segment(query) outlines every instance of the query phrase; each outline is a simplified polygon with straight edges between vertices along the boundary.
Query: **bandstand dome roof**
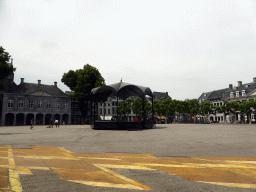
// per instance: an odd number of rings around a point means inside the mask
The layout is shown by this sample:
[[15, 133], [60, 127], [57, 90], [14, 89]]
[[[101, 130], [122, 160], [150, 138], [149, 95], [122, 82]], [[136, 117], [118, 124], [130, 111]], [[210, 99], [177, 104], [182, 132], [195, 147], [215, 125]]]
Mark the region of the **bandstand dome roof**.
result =
[[130, 97], [131, 96], [137, 96], [143, 99], [144, 97], [145, 99], [145, 95], [149, 95], [149, 96], [153, 97], [153, 95], [151, 89], [148, 87], [140, 86], [127, 83], [121, 81], [121, 82], [113, 84], [100, 87], [94, 88], [91, 90], [91, 94], [96, 98], [100, 100], [105, 100], [109, 97], [113, 96], [117, 96], [122, 99], [124, 100]]

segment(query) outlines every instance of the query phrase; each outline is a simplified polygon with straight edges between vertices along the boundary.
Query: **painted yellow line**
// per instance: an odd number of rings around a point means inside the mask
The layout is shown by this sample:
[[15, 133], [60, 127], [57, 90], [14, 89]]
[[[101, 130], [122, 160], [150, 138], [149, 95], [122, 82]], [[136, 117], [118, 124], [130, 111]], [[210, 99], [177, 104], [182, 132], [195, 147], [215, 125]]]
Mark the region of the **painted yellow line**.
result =
[[181, 165], [167, 164], [157, 164], [143, 163], [136, 164], [138, 163], [134, 164], [136, 165], [143, 166], [147, 166], [162, 167], [184, 167], [195, 168], [199, 168], [192, 165]]
[[249, 188], [256, 189], [256, 184], [251, 184], [235, 183], [231, 183], [215, 182], [209, 182], [199, 181], [200, 183], [204, 183], [218, 185], [230, 187], [246, 188]]
[[135, 181], [124, 176], [114, 172], [115, 171], [112, 171], [108, 169], [95, 164], [93, 165], [108, 173], [114, 176], [127, 182], [131, 184], [141, 188], [145, 190], [152, 190], [151, 188]]
[[81, 160], [77, 158], [73, 158], [61, 156], [17, 156], [19, 157], [23, 157], [25, 159], [55, 159], [70, 160]]
[[236, 163], [249, 164], [256, 164], [256, 161], [226, 161], [224, 162], [231, 163]]
[[104, 160], [121, 160], [123, 159], [113, 158], [107, 158], [93, 157], [78, 157], [76, 158], [83, 159], [91, 159]]
[[129, 184], [117, 184], [102, 182], [85, 181], [76, 180], [68, 180], [68, 181], [82, 184], [87, 185], [99, 187], [104, 187], [117, 188], [130, 189], [143, 190], [145, 189]]
[[15, 169], [15, 161], [14, 163], [12, 148], [9, 148], [8, 150], [8, 154], [9, 160], [8, 158], [9, 166], [13, 168], [9, 168], [9, 181], [11, 190], [15, 192], [22, 192], [22, 189], [21, 184], [19, 180], [19, 177], [18, 172], [17, 172], [13, 169]]
[[154, 169], [153, 169], [145, 167], [140, 166], [128, 165], [121, 165], [105, 164], [95, 164], [101, 166], [101, 167], [110, 168], [123, 169], [127, 169], [142, 170], [156, 170]]
[[63, 153], [64, 155], [70, 158], [73, 158], [78, 159], [70, 153]]
[[256, 167], [252, 167], [240, 165], [226, 164], [201, 164], [189, 163], [185, 163], [188, 165], [192, 165], [197, 167], [198, 168], [203, 167], [203, 168], [207, 167], [212, 168], [249, 168], [256, 169]]
[[11, 159], [8, 157], [1, 157], [0, 155], [0, 159]]
[[33, 175], [31, 171], [28, 169], [24, 167], [19, 167], [19, 166], [15, 168], [15, 171], [19, 174], [26, 174]]
[[22, 166], [25, 168], [29, 169], [42, 170], [50, 170], [50, 168], [46, 167], [38, 167], [26, 166]]
[[13, 168], [11, 166], [7, 165], [0, 165], [0, 167], [5, 168]]
[[66, 152], [67, 153], [74, 153], [70, 151], [65, 149], [65, 148], [60, 147], [58, 148]]

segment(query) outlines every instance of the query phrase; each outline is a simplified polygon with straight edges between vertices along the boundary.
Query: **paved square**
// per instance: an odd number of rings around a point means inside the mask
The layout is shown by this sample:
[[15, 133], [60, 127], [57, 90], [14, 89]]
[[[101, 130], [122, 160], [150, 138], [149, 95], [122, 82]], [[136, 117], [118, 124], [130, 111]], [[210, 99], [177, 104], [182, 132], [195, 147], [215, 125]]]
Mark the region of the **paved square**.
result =
[[140, 190], [149, 191], [256, 191], [256, 152], [255, 141], [256, 125], [251, 125], [211, 124], [207, 125], [189, 124], [169, 124], [167, 125], [159, 125], [153, 129], [129, 131], [121, 130], [93, 130], [87, 125], [72, 126], [66, 125], [59, 128], [46, 128], [46, 126], [37, 126], [32, 130], [27, 127], [0, 127], [0, 191], [121, 191], [136, 191]]

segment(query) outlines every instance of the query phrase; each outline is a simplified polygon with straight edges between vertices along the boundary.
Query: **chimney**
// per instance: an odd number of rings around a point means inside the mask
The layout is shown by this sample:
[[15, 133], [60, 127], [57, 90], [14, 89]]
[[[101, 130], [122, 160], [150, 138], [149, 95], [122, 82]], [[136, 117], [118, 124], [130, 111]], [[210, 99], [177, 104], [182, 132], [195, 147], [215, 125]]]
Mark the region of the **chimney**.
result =
[[229, 84], [229, 89], [232, 89], [233, 87], [233, 85], [231, 84]]
[[54, 82], [54, 86], [58, 87], [57, 86], [57, 82]]
[[20, 84], [23, 83], [24, 83], [24, 78], [20, 78], [21, 80]]
[[38, 80], [38, 85], [42, 84], [41, 83], [41, 80]]
[[253, 80], [254, 84], [256, 81], [256, 77], [254, 77]]
[[242, 85], [242, 81], [238, 81], [238, 86], [241, 86]]

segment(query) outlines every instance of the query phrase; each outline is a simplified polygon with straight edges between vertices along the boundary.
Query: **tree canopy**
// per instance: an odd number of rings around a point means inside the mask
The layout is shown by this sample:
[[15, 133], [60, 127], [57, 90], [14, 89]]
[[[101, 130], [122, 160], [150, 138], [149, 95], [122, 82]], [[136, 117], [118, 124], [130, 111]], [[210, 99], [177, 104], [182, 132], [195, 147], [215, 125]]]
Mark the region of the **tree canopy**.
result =
[[80, 109], [81, 112], [83, 117], [86, 117], [87, 113], [88, 105], [91, 98], [91, 90], [96, 87], [100, 87], [105, 85], [105, 80], [100, 73], [97, 68], [87, 64], [82, 69], [78, 69], [75, 71], [71, 70], [64, 74], [62, 77], [61, 81], [71, 89], [75, 93], [71, 96], [78, 101]]
[[7, 77], [12, 74], [15, 70], [12, 65], [10, 68], [8, 65], [8, 63], [9, 61], [11, 56], [10, 56], [8, 52], [5, 52], [5, 50], [1, 45], [0, 48], [0, 80], [1, 80]]

